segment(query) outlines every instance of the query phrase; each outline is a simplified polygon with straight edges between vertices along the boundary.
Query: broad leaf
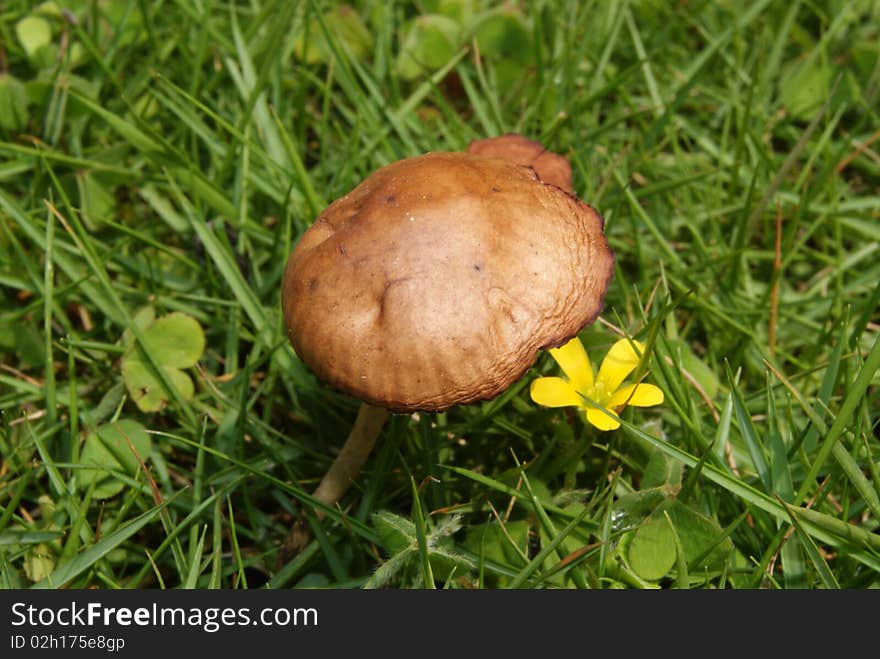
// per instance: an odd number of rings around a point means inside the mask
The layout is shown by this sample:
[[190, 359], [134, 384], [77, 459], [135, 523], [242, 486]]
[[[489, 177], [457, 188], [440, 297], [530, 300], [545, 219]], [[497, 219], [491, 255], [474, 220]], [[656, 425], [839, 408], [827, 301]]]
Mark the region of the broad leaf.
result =
[[143, 426], [135, 421], [126, 419], [104, 425], [88, 435], [80, 456], [80, 463], [84, 468], [79, 470], [77, 476], [80, 487], [85, 491], [95, 480], [95, 486], [92, 496], [98, 499], [108, 498], [120, 492], [124, 486], [124, 482], [114, 476], [114, 472], [120, 472], [133, 477], [140, 468], [138, 460], [146, 461], [151, 450], [151, 440]]

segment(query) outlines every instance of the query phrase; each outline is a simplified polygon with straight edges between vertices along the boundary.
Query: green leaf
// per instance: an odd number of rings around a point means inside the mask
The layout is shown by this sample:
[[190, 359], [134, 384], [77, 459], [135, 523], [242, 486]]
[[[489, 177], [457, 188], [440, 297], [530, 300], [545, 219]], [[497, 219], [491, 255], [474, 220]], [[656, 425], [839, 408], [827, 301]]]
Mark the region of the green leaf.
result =
[[460, 27], [453, 19], [437, 14], [426, 14], [415, 18], [405, 26], [399, 55], [396, 64], [396, 70], [402, 78], [410, 80], [440, 68], [455, 56], [459, 39]]
[[612, 517], [612, 529], [616, 531], [624, 530], [635, 527], [652, 514], [657, 508], [669, 496], [669, 492], [663, 487], [656, 487], [633, 492], [622, 496], [615, 502]]
[[414, 524], [410, 520], [386, 511], [379, 511], [372, 516], [373, 523], [379, 536], [379, 544], [391, 555], [399, 553], [417, 544], [416, 531]]
[[11, 132], [17, 132], [22, 130], [27, 126], [28, 116], [28, 99], [24, 85], [16, 77], [0, 72], [0, 129]]
[[45, 362], [45, 345], [40, 332], [35, 323], [22, 321], [14, 324], [11, 330], [14, 338], [15, 352], [19, 359], [19, 367], [24, 369], [38, 366]]
[[683, 467], [682, 463], [658, 451], [652, 453], [645, 468], [640, 486], [642, 491], [657, 487], [661, 487], [666, 486], [673, 490], [680, 487]]
[[[179, 369], [193, 367], [204, 352], [205, 338], [201, 326], [194, 318], [181, 312], [175, 312], [154, 320], [154, 312], [150, 306], [139, 311], [132, 320], [143, 332], [144, 340], [150, 352], [154, 355], [159, 366], [178, 391], [185, 402], [191, 400], [194, 394], [194, 385], [190, 377]], [[168, 393], [134, 347], [130, 334], [123, 333], [123, 343], [129, 343], [129, 350], [123, 358], [121, 367], [124, 381], [131, 397], [142, 411], [153, 412], [162, 410], [171, 399]]]
[[729, 537], [724, 537], [723, 531], [717, 522], [676, 499], [670, 499], [658, 509], [657, 515], [667, 514], [674, 525], [682, 546], [689, 569], [695, 577], [708, 573], [717, 573], [724, 568], [733, 545]]
[[[122, 375], [130, 395], [142, 412], [154, 412], [161, 411], [168, 404], [170, 397], [145, 363], [144, 364], [134, 352], [122, 360]], [[175, 368], [160, 366], [176, 388], [185, 402], [191, 400], [194, 394], [194, 384], [187, 374]]]
[[516, 520], [501, 522], [496, 520], [475, 526], [469, 529], [464, 542], [464, 546], [484, 559], [497, 563], [514, 566], [521, 566], [527, 563], [530, 526], [528, 520]]
[[104, 219], [111, 218], [115, 215], [116, 201], [113, 195], [108, 191], [106, 186], [98, 180], [95, 174], [85, 171], [76, 175], [76, 180], [80, 201], [80, 206], [83, 219], [87, 227], [93, 230], [98, 228], [103, 223]]
[[[136, 311], [132, 317], [132, 321], [144, 334], [148, 328], [155, 322], [156, 317], [155, 308], [151, 306], [145, 306]], [[133, 345], [135, 340], [132, 330], [127, 328], [123, 333], [122, 338], [122, 342], [124, 346], [129, 347]]]
[[[696, 580], [707, 574], [716, 574], [723, 570], [733, 546], [732, 542], [714, 520], [696, 511], [677, 499], [668, 497], [655, 508], [633, 532], [629, 533], [622, 544], [631, 568], [639, 577], [647, 581], [656, 581], [667, 575], [678, 560], [679, 566], [679, 581], [689, 574]], [[645, 497], [643, 501], [647, 505], [651, 500]]]
[[441, 14], [455, 20], [458, 24], [463, 25], [468, 24], [472, 17], [476, 3], [471, 0], [440, 0], [435, 7], [425, 7], [426, 11]]
[[393, 555], [375, 570], [368, 580], [363, 585], [363, 589], [372, 589], [381, 588], [387, 585], [391, 580], [405, 569], [407, 564], [416, 551], [413, 549], [409, 549]]
[[55, 569], [55, 558], [49, 546], [45, 544], [38, 544], [29, 549], [23, 565], [26, 576], [32, 581], [37, 582], [43, 579]]
[[136, 451], [142, 461], [146, 461], [152, 447], [150, 438], [143, 426], [137, 422], [129, 419], [124, 419], [119, 421], [101, 426], [87, 436], [80, 457], [80, 463], [84, 468], [78, 471], [78, 483], [84, 491], [95, 480], [96, 482], [92, 497], [99, 499], [111, 497], [123, 489], [124, 482], [114, 477], [113, 472], [121, 472], [133, 477], [140, 468], [138, 460], [132, 450]]
[[194, 366], [203, 353], [205, 345], [205, 339], [203, 331], [199, 323], [192, 317], [181, 312], [175, 312], [159, 318], [145, 331], [145, 339], [153, 350], [158, 360], [162, 365], [177, 368], [188, 368]]
[[849, 56], [852, 60], [854, 69], [858, 71], [859, 78], [865, 80], [869, 78], [878, 60], [880, 60], [880, 42], [876, 38], [872, 39], [861, 39], [854, 42], [850, 48]]
[[649, 581], [656, 581], [664, 577], [670, 570], [675, 563], [676, 555], [675, 540], [669, 525], [663, 518], [651, 517], [636, 529], [629, 544], [627, 553], [630, 566], [640, 577]]
[[15, 27], [16, 35], [21, 45], [30, 60], [34, 60], [39, 50], [51, 44], [52, 40], [52, 32], [50, 23], [42, 17], [33, 15], [29, 15], [17, 22]]
[[482, 55], [488, 57], [508, 57], [520, 64], [527, 64], [532, 59], [532, 40], [529, 28], [520, 10], [512, 4], [495, 8], [487, 11], [475, 19], [470, 38], [475, 39]]
[[802, 121], [809, 120], [829, 97], [833, 74], [826, 57], [820, 55], [789, 66], [786, 73], [782, 78], [780, 93], [780, 100], [790, 116]]
[[[352, 57], [361, 60], [365, 58], [372, 44], [372, 39], [369, 31], [357, 12], [350, 5], [339, 5], [324, 14], [322, 18], [328, 29], [340, 43], [351, 53]], [[313, 19], [309, 24], [307, 30], [302, 32], [295, 42], [294, 53], [307, 64], [328, 63], [333, 56], [333, 51], [323, 34], [318, 19]]]

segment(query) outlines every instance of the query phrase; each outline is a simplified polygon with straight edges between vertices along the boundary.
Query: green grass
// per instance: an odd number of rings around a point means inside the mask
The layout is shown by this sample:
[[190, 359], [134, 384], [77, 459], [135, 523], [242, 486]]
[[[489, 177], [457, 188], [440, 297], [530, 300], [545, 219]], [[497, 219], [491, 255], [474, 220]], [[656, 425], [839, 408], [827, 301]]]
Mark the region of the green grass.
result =
[[[505, 4], [487, 20], [488, 1], [354, 2], [351, 13], [316, 1], [167, 2], [62, 1], [68, 16], [24, 2], [4, 2], [0, 17], [0, 587], [199, 588], [379, 587], [498, 588], [870, 588], [880, 586], [880, 186], [880, 2], [827, 0], [796, 2], [542, 2]], [[280, 319], [279, 282], [291, 246], [323, 207], [381, 165], [431, 150], [463, 150], [471, 140], [509, 131], [521, 132], [571, 159], [577, 195], [601, 211], [617, 265], [601, 319], [580, 334], [596, 363], [622, 331], [650, 345], [647, 379], [664, 389], [663, 406], [625, 410], [619, 431], [596, 432], [569, 409], [540, 409], [528, 396], [528, 382], [559, 370], [548, 355], [498, 399], [441, 413], [391, 417], [369, 463], [338, 509], [317, 508], [310, 495], [355, 418], [357, 402], [318, 383], [288, 346]], [[122, 374], [135, 368], [160, 395], [155, 409], [143, 410]], [[285, 556], [280, 547], [295, 520], [306, 520], [314, 539], [299, 555]], [[151, 322], [146, 306], [160, 318], [179, 311], [202, 328], [173, 336]], [[135, 438], [106, 435], [123, 420], [150, 438], [134, 458]], [[107, 473], [83, 470], [98, 450]]]

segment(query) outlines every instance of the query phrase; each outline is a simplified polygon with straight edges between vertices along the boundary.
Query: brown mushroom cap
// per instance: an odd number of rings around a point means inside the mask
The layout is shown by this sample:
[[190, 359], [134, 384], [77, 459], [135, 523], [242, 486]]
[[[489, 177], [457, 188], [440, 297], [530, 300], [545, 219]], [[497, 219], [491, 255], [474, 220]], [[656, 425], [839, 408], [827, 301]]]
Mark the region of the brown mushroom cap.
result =
[[560, 155], [545, 149], [542, 144], [515, 133], [509, 133], [501, 136], [472, 141], [468, 146], [467, 153], [474, 155], [502, 158], [524, 166], [531, 167], [542, 181], [556, 186], [573, 195], [571, 168], [567, 159]]
[[366, 402], [395, 411], [442, 410], [456, 404], [493, 398], [522, 376], [535, 361], [539, 349], [561, 345], [599, 315], [613, 268], [613, 255], [603, 234], [603, 221], [596, 211], [560, 188], [543, 183], [532, 169], [503, 160], [459, 153], [435, 152], [393, 163], [373, 173], [348, 194], [332, 203], [303, 235], [287, 261], [282, 288], [283, 314], [293, 348], [319, 379]]

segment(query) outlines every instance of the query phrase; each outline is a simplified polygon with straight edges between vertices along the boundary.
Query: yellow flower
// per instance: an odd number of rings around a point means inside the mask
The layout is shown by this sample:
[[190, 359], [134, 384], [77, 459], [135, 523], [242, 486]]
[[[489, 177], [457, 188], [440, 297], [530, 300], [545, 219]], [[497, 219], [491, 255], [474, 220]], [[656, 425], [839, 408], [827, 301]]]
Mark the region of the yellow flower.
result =
[[619, 422], [601, 408], [620, 412], [627, 405], [646, 407], [660, 404], [664, 401], [663, 391], [653, 384], [642, 383], [622, 385], [623, 381], [636, 367], [644, 350], [642, 343], [628, 339], [619, 340], [611, 348], [602, 362], [596, 375], [581, 341], [576, 336], [563, 346], [550, 350], [551, 355], [567, 377], [537, 377], [531, 384], [530, 394], [533, 402], [550, 407], [576, 406], [585, 414], [587, 421], [600, 430], [612, 430], [619, 427]]

